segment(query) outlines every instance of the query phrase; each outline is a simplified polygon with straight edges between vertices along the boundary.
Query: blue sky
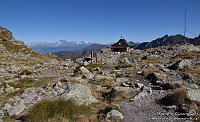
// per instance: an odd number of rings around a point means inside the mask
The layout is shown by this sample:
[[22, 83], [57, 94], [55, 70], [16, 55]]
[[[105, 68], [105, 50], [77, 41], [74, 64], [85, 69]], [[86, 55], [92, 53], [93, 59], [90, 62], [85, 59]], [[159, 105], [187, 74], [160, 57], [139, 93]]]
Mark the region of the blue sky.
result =
[[[49, 41], [51, 42], [59, 40], [76, 41], [86, 41], [102, 43], [108, 43], [117, 41], [122, 34], [126, 40], [137, 42], [150, 41], [166, 34], [173, 35], [181, 33], [184, 28], [184, 12], [187, 7], [187, 29], [197, 35], [200, 35], [200, 0], [0, 0], [1, 7], [0, 8], [0, 26], [6, 27], [13, 32], [15, 38], [25, 42], [44, 41]], [[194, 37], [194, 36], [187, 32], [187, 37]]]

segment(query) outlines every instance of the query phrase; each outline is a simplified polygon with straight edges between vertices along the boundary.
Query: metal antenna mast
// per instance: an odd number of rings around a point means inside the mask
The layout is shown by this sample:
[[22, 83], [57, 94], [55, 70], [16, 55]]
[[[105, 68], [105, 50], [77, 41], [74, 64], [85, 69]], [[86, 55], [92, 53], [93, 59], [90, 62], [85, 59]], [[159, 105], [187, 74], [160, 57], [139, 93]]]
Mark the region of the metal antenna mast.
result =
[[187, 22], [186, 24], [187, 20], [187, 17], [186, 19], [187, 15], [187, 7], [185, 10], [185, 24], [184, 33], [184, 37], [185, 37], [187, 26]]
[[[182, 36], [182, 33], [185, 38], [186, 36], [186, 32], [187, 32], [195, 36], [197, 36], [197, 35], [187, 30], [187, 7], [185, 10], [184, 21], [185, 19], [184, 27], [185, 25], [184, 30], [180, 33]], [[185, 41], [186, 41], [186, 40], [185, 39]]]

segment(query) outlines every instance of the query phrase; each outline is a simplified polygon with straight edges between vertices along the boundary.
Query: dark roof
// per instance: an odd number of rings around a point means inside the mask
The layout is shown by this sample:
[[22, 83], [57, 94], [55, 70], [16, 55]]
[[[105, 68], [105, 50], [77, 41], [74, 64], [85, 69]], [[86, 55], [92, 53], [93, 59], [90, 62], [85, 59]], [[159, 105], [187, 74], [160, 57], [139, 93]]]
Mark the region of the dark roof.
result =
[[129, 46], [125, 39], [120, 39], [118, 42], [112, 45], [111, 44], [111, 48], [116, 48], [117, 47], [121, 48], [125, 47], [129, 47]]

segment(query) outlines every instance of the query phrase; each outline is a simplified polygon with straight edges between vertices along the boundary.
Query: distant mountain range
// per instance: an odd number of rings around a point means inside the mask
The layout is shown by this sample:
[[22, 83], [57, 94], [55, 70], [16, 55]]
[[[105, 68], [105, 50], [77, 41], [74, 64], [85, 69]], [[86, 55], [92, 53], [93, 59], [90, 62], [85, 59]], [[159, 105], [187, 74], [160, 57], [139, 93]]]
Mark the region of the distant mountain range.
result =
[[[56, 55], [61, 58], [66, 59], [70, 59], [74, 60], [78, 58], [84, 57], [90, 55], [90, 51], [93, 50], [99, 50], [109, 45], [107, 45], [90, 43], [91, 42], [77, 42], [73, 41], [69, 42], [64, 40], [60, 40], [60, 41], [50, 43], [44, 42], [36, 42], [28, 44], [26, 44], [34, 50], [41, 53], [52, 53]], [[200, 35], [197, 37], [193, 38], [189, 38], [179, 34], [177, 35], [173, 35], [171, 36], [165, 35], [162, 37], [161, 37], [149, 42], [137, 43], [130, 41], [127, 43], [131, 46], [136, 49], [140, 49], [141, 50], [149, 48], [155, 48], [157, 47], [171, 45], [184, 44], [188, 43], [196, 45], [200, 45]]]
[[64, 40], [59, 40], [61, 41], [51, 42], [36, 42], [25, 44], [30, 47], [34, 50], [40, 53], [49, 53], [63, 51], [74, 51], [83, 49], [91, 45], [93, 43], [82, 41], [83, 42], [69, 41], [71, 42]]

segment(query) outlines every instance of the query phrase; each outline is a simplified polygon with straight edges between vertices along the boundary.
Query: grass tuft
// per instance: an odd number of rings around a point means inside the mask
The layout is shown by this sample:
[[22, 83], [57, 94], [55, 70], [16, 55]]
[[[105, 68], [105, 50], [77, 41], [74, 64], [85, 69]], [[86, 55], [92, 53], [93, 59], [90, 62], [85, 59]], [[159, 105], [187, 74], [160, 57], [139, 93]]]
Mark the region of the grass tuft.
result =
[[74, 121], [81, 115], [85, 115], [89, 113], [90, 109], [90, 107], [88, 106], [83, 106], [85, 105], [79, 106], [77, 105], [70, 100], [67, 100], [60, 99], [56, 100], [44, 100], [34, 105], [28, 112], [27, 117], [27, 121], [33, 122], [37, 122], [54, 121]]
[[187, 90], [183, 88], [177, 88], [173, 93], [166, 96], [161, 99], [160, 103], [166, 105], [184, 105], [191, 109], [196, 109], [200, 107], [200, 105], [199, 107], [200, 103], [199, 102], [190, 100], [187, 96]]

